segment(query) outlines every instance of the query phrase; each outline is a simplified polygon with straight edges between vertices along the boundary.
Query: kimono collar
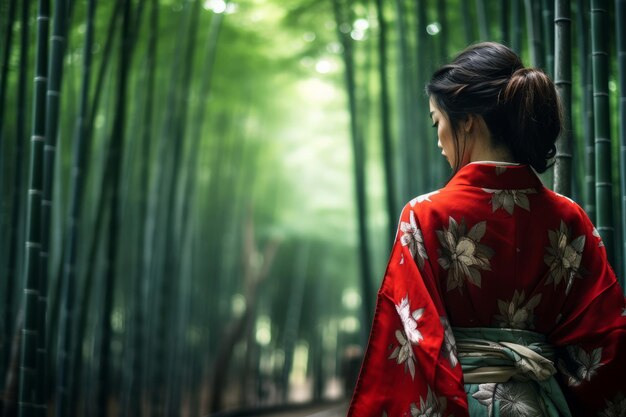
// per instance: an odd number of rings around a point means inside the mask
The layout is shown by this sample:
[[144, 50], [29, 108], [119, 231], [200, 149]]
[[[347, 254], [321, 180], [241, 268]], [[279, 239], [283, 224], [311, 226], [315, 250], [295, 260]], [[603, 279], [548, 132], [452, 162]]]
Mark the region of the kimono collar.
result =
[[492, 189], [517, 189], [542, 188], [543, 184], [531, 167], [527, 165], [496, 162], [484, 162], [470, 163], [461, 168], [453, 178], [448, 182], [447, 187], [461, 185], [466, 185]]

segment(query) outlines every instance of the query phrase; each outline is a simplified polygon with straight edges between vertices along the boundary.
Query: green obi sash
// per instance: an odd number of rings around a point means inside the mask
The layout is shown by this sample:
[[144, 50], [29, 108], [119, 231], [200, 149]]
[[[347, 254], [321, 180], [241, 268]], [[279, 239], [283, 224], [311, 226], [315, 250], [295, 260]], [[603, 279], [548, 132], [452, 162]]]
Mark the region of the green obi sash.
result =
[[552, 417], [571, 416], [567, 403], [554, 377], [556, 370], [554, 364], [555, 355], [554, 348], [547, 343], [544, 335], [527, 330], [492, 328], [453, 328], [459, 362], [462, 367], [469, 408], [470, 416], [475, 417], [508, 416], [531, 417], [548, 416]]

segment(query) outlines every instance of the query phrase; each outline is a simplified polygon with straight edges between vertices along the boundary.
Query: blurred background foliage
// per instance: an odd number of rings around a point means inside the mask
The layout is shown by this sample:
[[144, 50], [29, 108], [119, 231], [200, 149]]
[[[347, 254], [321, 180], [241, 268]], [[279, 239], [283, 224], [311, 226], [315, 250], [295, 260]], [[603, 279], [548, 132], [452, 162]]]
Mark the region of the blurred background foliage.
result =
[[[571, 70], [566, 108], [571, 109], [570, 149], [559, 163], [561, 171], [542, 175], [543, 182], [578, 201], [597, 222], [606, 242], [613, 242], [612, 264], [622, 277], [624, 252], [620, 143], [625, 143], [623, 61], [624, 1], [602, 2], [579, 1], [513, 0], [354, 0], [110, 0], [0, 0], [0, 263], [2, 304], [0, 370], [4, 415], [206, 415], [215, 411], [341, 398], [350, 395], [401, 207], [411, 198], [443, 186], [451, 174], [436, 145], [423, 88], [433, 70], [469, 44], [483, 40], [501, 41], [519, 52], [525, 63], [555, 74], [555, 61]], [[596, 148], [599, 119], [611, 140], [609, 148]], [[594, 109], [593, 96], [607, 92], [605, 110]], [[554, 24], [558, 4], [572, 15]], [[599, 46], [606, 62], [591, 66]], [[555, 43], [572, 56], [555, 55]], [[572, 36], [557, 29], [564, 22]]]

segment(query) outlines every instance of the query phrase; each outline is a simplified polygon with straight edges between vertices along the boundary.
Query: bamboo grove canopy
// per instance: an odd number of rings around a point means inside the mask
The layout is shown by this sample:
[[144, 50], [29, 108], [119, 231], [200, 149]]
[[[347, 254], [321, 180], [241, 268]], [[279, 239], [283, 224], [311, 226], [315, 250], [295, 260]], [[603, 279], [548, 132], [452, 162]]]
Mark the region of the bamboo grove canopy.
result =
[[348, 397], [372, 317], [374, 293], [380, 282], [401, 206], [412, 197], [443, 186], [451, 172], [438, 153], [423, 87], [434, 69], [469, 44], [483, 40], [501, 41], [520, 53], [526, 64], [542, 68], [554, 79], [563, 100], [566, 124], [552, 170], [541, 177], [546, 185], [580, 203], [595, 222], [619, 277], [624, 277], [626, 208], [626, 0], [467, 0], [240, 0], [0, 0], [0, 381], [4, 416], [198, 416], [221, 410]]

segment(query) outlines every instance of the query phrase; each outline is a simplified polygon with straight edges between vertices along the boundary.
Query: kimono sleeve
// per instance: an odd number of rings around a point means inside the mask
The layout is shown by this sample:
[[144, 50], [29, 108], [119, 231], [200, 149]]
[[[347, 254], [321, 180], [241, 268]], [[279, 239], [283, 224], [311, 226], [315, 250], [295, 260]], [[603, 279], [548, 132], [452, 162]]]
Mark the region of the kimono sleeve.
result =
[[[550, 342], [559, 348], [558, 370], [561, 377], [560, 382], [568, 399], [573, 416], [626, 416], [626, 335], [626, 311], [624, 295], [608, 262], [605, 248], [600, 236], [586, 215], [582, 214], [582, 225], [574, 235], [583, 248], [577, 273], [569, 276], [565, 302], [557, 325], [549, 336]], [[570, 245], [576, 250], [575, 239]]]
[[375, 313], [367, 349], [348, 414], [355, 417], [429, 415], [436, 412], [443, 416], [467, 416], [467, 401], [462, 382], [462, 372], [457, 360], [454, 339], [433, 280], [429, 264], [430, 255], [425, 250], [417, 214], [407, 205], [402, 212], [399, 228], [381, 288], [378, 293]]

